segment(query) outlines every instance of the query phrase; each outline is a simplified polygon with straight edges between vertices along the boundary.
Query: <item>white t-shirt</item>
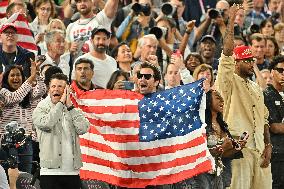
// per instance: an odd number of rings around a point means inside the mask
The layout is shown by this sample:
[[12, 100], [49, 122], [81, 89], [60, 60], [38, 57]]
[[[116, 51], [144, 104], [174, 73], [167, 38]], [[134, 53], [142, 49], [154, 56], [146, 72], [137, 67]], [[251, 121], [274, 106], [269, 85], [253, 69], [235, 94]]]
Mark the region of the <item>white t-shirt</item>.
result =
[[[89, 53], [87, 53], [83, 55], [78, 57], [75, 61], [76, 62], [78, 59], [83, 58], [88, 59], [92, 61], [94, 65], [94, 75], [92, 81], [95, 85], [105, 88], [113, 72], [115, 72], [117, 69], [117, 63], [115, 59], [108, 55], [105, 56], [107, 57], [103, 60], [97, 58], [93, 56]], [[75, 78], [75, 63], [74, 64], [72, 74], [72, 80], [76, 79]]]
[[110, 31], [111, 24], [113, 19], [108, 18], [105, 13], [104, 10], [102, 10], [95, 16], [91, 18], [85, 19], [80, 19], [75, 22], [68, 25], [66, 32], [66, 41], [70, 43], [70, 42], [79, 41], [77, 40], [85, 41], [89, 39], [91, 35], [92, 30], [100, 25], [104, 27]]

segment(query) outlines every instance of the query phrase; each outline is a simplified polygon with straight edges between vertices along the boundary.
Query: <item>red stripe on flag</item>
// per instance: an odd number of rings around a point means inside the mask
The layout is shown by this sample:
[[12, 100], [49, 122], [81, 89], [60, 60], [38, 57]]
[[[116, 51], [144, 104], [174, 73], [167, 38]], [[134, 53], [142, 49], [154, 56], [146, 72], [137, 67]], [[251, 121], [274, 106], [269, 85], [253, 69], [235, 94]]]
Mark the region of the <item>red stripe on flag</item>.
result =
[[134, 105], [116, 106], [106, 106], [108, 107], [102, 106], [87, 106], [79, 105], [79, 108], [83, 110], [84, 112], [89, 113], [99, 114], [108, 113], [116, 114], [121, 113], [138, 113], [138, 107]]
[[100, 135], [103, 136], [103, 137], [106, 141], [122, 143], [129, 142], [137, 142], [139, 140], [139, 136], [137, 135], [121, 135], [107, 134], [103, 134], [99, 132], [96, 128], [93, 127], [95, 126], [91, 126], [88, 132], [94, 134]]
[[138, 120], [132, 121], [128, 120], [112, 121], [105, 121], [97, 119], [93, 119], [89, 118], [89, 120], [91, 123], [93, 125], [101, 127], [102, 126], [108, 126], [114, 128], [139, 128], [139, 122]]
[[80, 144], [81, 146], [85, 146], [100, 151], [114, 154], [118, 157], [124, 158], [139, 157], [158, 156], [156, 155], [165, 154], [174, 153], [180, 150], [182, 150], [196, 146], [197, 146], [205, 142], [205, 140], [203, 137], [199, 137], [185, 143], [168, 146], [153, 148], [145, 150], [115, 150], [110, 147], [110, 146], [93, 141], [88, 140], [84, 139], [80, 139]]
[[36, 45], [32, 43], [24, 42], [17, 42], [17, 44], [23, 48], [30, 50], [32, 50], [37, 51], [38, 49]]
[[83, 155], [82, 158], [84, 162], [89, 163], [97, 164], [97, 165], [109, 167], [112, 169], [119, 170], [124, 170], [126, 171], [131, 170], [134, 172], [140, 173], [150, 171], [157, 171], [162, 169], [166, 169], [179, 166], [186, 165], [192, 163], [193, 163], [198, 159], [206, 156], [206, 151], [203, 151], [203, 152], [193, 155], [180, 158], [177, 158], [171, 161], [165, 162], [153, 163], [134, 165], [130, 165], [118, 162], [115, 162], [106, 160], [99, 158], [96, 157]]
[[211, 162], [212, 161], [208, 160], [199, 164], [193, 169], [186, 170], [172, 175], [164, 175], [157, 177], [154, 179], [149, 179], [127, 178], [122, 178], [107, 174], [107, 175], [92, 171], [81, 170], [80, 173], [80, 177], [85, 180], [95, 179], [96, 180], [101, 180], [105, 182], [110, 183], [114, 185], [119, 185], [123, 187], [134, 188], [143, 188], [150, 185], [154, 186], [158, 184], [159, 185], [167, 184], [171, 183], [175, 183], [185, 179], [190, 178], [199, 174], [210, 171], [211, 166]]
[[81, 92], [76, 90], [77, 98], [80, 99], [93, 99], [100, 100], [115, 99], [115, 97], [120, 96], [121, 99], [128, 99], [133, 100], [142, 99], [144, 96], [141, 94], [127, 90], [115, 90], [115, 93], [112, 92], [112, 90], [100, 89], [96, 89], [96, 90], [95, 94], [93, 91], [81, 91]]
[[17, 27], [17, 33], [18, 35], [22, 35], [31, 36], [32, 38], [32, 34], [30, 30], [26, 28]]

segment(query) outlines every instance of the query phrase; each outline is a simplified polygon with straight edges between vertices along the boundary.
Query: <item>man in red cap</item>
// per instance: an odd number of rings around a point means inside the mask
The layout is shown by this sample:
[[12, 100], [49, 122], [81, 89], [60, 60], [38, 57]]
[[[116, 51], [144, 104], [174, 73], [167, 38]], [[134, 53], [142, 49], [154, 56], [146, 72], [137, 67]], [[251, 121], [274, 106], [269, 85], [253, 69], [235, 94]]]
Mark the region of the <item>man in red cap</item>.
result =
[[232, 160], [232, 172], [231, 189], [256, 189], [263, 188], [268, 189], [272, 188], [272, 180], [270, 162], [272, 147], [270, 140], [268, 120], [268, 111], [264, 103], [264, 98], [261, 88], [254, 82], [249, 79], [253, 74], [254, 72], [253, 66], [255, 61], [250, 48], [247, 46], [238, 46], [233, 50], [234, 44], [232, 43], [234, 34], [234, 19], [238, 8], [234, 5], [230, 10], [230, 16], [229, 23], [223, 37], [224, 43], [224, 49], [222, 54], [220, 60], [216, 82], [216, 88], [221, 94], [224, 99], [224, 111], [223, 113], [225, 121], [228, 123], [231, 134], [238, 140], [242, 140], [241, 136], [245, 131], [250, 137], [245, 141], [247, 146], [242, 150], [243, 154], [243, 158]]
[[0, 36], [2, 44], [0, 46], [0, 74], [6, 70], [4, 69], [12, 65], [19, 65], [23, 67], [23, 69], [25, 77], [28, 77], [30, 74], [30, 67], [31, 65], [30, 58], [34, 59], [34, 54], [31, 52], [19, 46], [17, 46], [17, 42], [18, 38], [17, 31], [16, 27], [11, 23], [6, 23], [1, 26], [0, 31]]

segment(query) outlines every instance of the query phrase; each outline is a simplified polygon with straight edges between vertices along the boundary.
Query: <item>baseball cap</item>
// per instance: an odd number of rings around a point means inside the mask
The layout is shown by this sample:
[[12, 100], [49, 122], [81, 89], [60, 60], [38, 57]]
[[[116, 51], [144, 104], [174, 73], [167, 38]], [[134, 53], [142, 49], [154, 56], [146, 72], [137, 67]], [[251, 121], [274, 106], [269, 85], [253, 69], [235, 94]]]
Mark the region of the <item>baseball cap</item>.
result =
[[111, 32], [106, 29], [106, 28], [102, 26], [99, 26], [95, 28], [92, 30], [91, 38], [93, 38], [96, 33], [100, 32], [104, 32], [108, 37], [108, 39], [111, 35]]
[[10, 23], [5, 23], [7, 24], [3, 24], [1, 27], [0, 32], [1, 33], [8, 28], [12, 28], [13, 29], [17, 32], [17, 29], [14, 24]]
[[209, 39], [213, 41], [215, 44], [216, 42], [216, 40], [214, 36], [210, 35], [206, 35], [202, 37], [200, 41], [201, 42], [202, 42], [207, 39]]
[[241, 45], [243, 46], [238, 46], [234, 48], [233, 53], [234, 51], [234, 56], [235, 60], [241, 60], [246, 59], [253, 58], [252, 52], [249, 46], [247, 46]]

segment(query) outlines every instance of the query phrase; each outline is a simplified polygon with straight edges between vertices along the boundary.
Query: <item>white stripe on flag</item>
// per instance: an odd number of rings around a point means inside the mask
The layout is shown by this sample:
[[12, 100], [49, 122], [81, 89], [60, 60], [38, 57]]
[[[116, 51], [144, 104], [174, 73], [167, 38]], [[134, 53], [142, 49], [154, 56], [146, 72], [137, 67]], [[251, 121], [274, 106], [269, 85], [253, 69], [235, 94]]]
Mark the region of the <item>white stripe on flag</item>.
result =
[[115, 128], [108, 126], [96, 126], [96, 129], [102, 134], [107, 134], [124, 135], [137, 135], [139, 132], [139, 128], [121, 128], [117, 127]]
[[[103, 136], [95, 134], [89, 133], [84, 134], [79, 137], [87, 140], [94, 141], [101, 144], [106, 145], [115, 150], [144, 150], [151, 149], [159, 147], [167, 147], [173, 144], [177, 145], [178, 144], [183, 144], [195, 139], [200, 136], [203, 136], [204, 130], [204, 128], [200, 128], [193, 131], [183, 136], [179, 136], [170, 138], [147, 142], [129, 142], [123, 143], [106, 141], [103, 137]], [[140, 145], [138, 147], [137, 143], [138, 144]]]
[[137, 106], [139, 100], [135, 99], [136, 100], [126, 99], [117, 98], [115, 99], [104, 99], [100, 100], [92, 99], [76, 99], [77, 103], [80, 105], [91, 106], [95, 107], [96, 106], [109, 106], [118, 105], [116, 106], [125, 105], [133, 105]]
[[35, 41], [33, 37], [32, 36], [24, 35], [19, 35], [18, 33], [18, 41], [20, 42], [24, 42], [34, 44]]
[[29, 25], [25, 22], [21, 21], [17, 21], [17, 20], [12, 23], [16, 24], [14, 25], [18, 27], [16, 28], [23, 29], [21, 28], [26, 29], [30, 30]]
[[197, 146], [192, 147], [181, 150], [178, 150], [172, 153], [163, 154], [155, 155], [157, 156], [153, 156], [143, 157], [145, 156], [139, 157], [132, 157], [128, 158], [118, 157], [115, 154], [111, 153], [104, 152], [90, 148], [82, 146], [81, 147], [81, 153], [87, 155], [97, 157], [104, 160], [112, 162], [117, 162], [126, 164], [131, 165], [141, 165], [153, 163], [159, 163], [172, 161], [178, 158], [181, 158], [195, 155], [202, 152], [206, 149], [206, 143], [205, 145], [204, 143]]
[[139, 120], [139, 116], [138, 113], [119, 113], [115, 114], [111, 113], [98, 114], [94, 113], [85, 113], [85, 116], [88, 118], [95, 119], [99, 119], [103, 121], [112, 121], [125, 120], [134, 121]]
[[125, 170], [117, 170], [107, 167], [95, 164], [89, 163], [83, 163], [83, 167], [80, 169], [84, 170], [93, 171], [108, 175], [113, 175], [117, 177], [125, 178], [129, 178], [133, 179], [137, 178], [144, 179], [153, 179], [159, 176], [164, 175], [170, 175], [184, 171], [188, 170], [193, 169], [200, 164], [208, 160], [208, 157], [203, 157], [196, 159], [195, 163], [190, 163], [186, 165], [183, 165], [155, 171], [141, 172], [135, 172], [131, 170], [123, 171]]

